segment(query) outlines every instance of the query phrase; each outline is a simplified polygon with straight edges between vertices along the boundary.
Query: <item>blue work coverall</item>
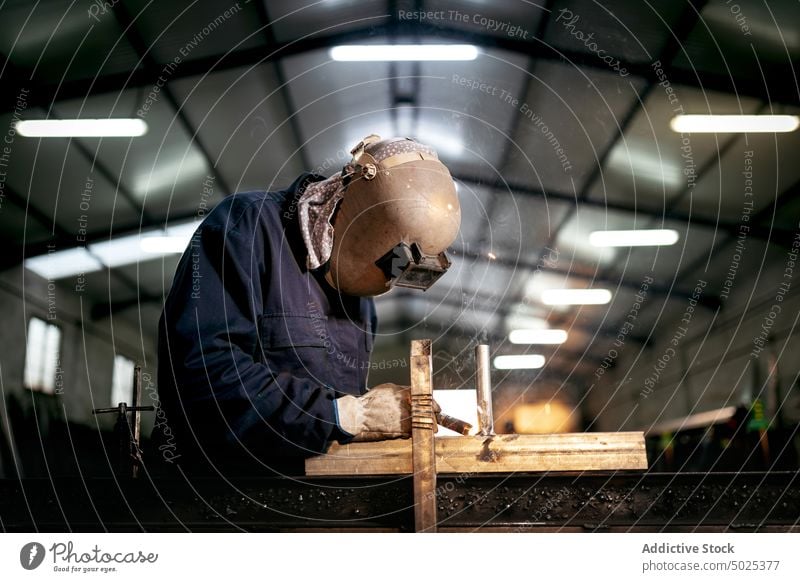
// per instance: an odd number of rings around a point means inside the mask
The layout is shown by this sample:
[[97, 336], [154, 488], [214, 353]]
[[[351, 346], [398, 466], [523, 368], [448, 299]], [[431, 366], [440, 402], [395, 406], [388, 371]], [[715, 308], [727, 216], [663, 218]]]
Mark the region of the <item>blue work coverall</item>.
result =
[[158, 389], [161, 407], [153, 433], [154, 455], [161, 455], [168, 463], [267, 466], [287, 458], [299, 459], [325, 451], [332, 440], [347, 441], [351, 436], [338, 427], [334, 400], [343, 394], [364, 394], [377, 321], [373, 300], [340, 294], [324, 280], [324, 267], [310, 272], [306, 267], [307, 252], [300, 234], [296, 203], [306, 186], [323, 177], [304, 173], [285, 191], [237, 193], [220, 202], [204, 219], [180, 261], [159, 323], [158, 358]]

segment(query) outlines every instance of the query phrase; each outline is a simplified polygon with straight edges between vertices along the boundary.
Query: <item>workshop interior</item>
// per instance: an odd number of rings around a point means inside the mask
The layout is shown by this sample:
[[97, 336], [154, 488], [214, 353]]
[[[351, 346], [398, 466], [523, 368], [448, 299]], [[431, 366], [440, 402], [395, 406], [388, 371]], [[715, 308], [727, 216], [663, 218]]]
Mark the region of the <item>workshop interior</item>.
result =
[[[7, 0], [0, 4], [0, 315], [0, 529], [7, 531], [641, 531], [800, 531], [800, 163], [800, 4], [792, 0], [681, 0], [652, 2], [576, 0], [199, 0], [187, 3], [140, 0]], [[341, 175], [347, 188], [400, 170], [361, 162], [370, 141], [399, 137], [426, 145], [449, 172], [460, 222], [442, 248], [424, 248], [442, 226], [422, 225], [427, 234], [359, 242], [387, 283], [374, 294], [377, 326], [361, 366], [369, 384], [410, 386], [411, 438], [341, 443], [303, 460], [304, 474], [246, 475], [236, 483], [219, 474], [165, 476], [151, 461], [170, 464], [185, 452], [172, 441], [159, 387], [159, 321], [181, 260], [191, 272], [193, 237], [214, 208], [245, 193], [284, 191], [307, 172], [326, 178]], [[331, 348], [318, 330], [297, 351], [345, 364], [350, 356]], [[160, 426], [167, 439], [150, 438]]]

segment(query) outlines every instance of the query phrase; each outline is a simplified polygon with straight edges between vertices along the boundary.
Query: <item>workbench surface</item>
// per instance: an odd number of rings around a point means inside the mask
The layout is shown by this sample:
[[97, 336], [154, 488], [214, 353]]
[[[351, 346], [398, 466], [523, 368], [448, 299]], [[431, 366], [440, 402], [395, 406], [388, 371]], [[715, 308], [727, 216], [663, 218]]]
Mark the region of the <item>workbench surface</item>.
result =
[[[198, 478], [150, 480], [145, 476], [136, 480], [81, 479], [0, 480], [0, 527], [6, 531], [341, 531], [414, 531], [411, 477], [288, 477], [241, 479], [231, 483], [220, 479]], [[439, 475], [436, 496], [440, 531], [800, 531], [800, 472], [745, 473], [610, 473], [573, 474]]]

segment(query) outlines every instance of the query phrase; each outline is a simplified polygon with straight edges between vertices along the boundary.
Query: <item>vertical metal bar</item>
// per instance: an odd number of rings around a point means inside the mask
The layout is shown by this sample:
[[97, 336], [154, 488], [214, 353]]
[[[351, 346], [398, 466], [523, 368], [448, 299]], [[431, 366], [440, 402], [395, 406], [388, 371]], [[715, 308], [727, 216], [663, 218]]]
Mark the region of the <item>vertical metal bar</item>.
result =
[[133, 428], [133, 437], [137, 444], [139, 443], [140, 435], [140, 428], [141, 414], [139, 410], [141, 402], [142, 371], [141, 366], [135, 366], [134, 372], [132, 401], [134, 407], [132, 420]]
[[437, 518], [435, 492], [436, 488], [435, 444], [434, 433], [437, 427], [433, 409], [431, 340], [412, 340], [410, 358], [411, 362], [410, 377], [411, 384], [412, 452], [415, 523], [415, 532], [436, 532]]
[[478, 421], [478, 434], [485, 436], [493, 436], [494, 434], [492, 403], [492, 393], [489, 356], [489, 345], [482, 344], [475, 347], [476, 371], [476, 389]]
[[129, 410], [126, 402], [120, 402], [116, 410], [117, 416], [114, 429], [114, 433], [118, 443], [118, 454], [115, 462], [116, 472], [120, 475], [127, 477], [131, 475], [132, 428], [128, 416]]
[[141, 404], [142, 370], [140, 366], [136, 366], [134, 370], [133, 387], [133, 392], [132, 425], [132, 441], [131, 445], [132, 451], [132, 477], [137, 478], [141, 459], [140, 448], [141, 414], [140, 408]]

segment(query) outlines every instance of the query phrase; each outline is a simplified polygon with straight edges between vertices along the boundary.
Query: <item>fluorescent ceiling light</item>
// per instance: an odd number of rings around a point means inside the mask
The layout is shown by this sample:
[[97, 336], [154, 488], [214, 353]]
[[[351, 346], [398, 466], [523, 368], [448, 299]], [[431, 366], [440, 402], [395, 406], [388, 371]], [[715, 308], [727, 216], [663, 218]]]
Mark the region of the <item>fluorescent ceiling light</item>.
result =
[[90, 244], [88, 249], [107, 267], [112, 268], [135, 263], [144, 258], [141, 251], [138, 247], [139, 234], [126, 236]]
[[141, 237], [139, 244], [142, 251], [149, 254], [154, 254], [163, 255], [173, 253], [183, 253], [189, 245], [197, 227], [196, 223], [192, 222], [170, 227], [163, 236], [149, 235]]
[[514, 344], [561, 344], [565, 342], [568, 336], [566, 330], [550, 329], [518, 329], [510, 332], [509, 337], [509, 341]]
[[464, 144], [459, 135], [447, 135], [453, 131], [449, 131], [444, 127], [432, 127], [428, 126], [420, 129], [414, 137], [420, 141], [433, 147], [438, 153], [456, 157], [461, 155], [464, 150]]
[[107, 267], [111, 268], [153, 259], [171, 254], [180, 254], [185, 251], [197, 226], [193, 221], [165, 229], [152, 230], [96, 243], [89, 245], [89, 250]]
[[[509, 332], [519, 329], [532, 330], [544, 330], [549, 329], [549, 325], [546, 320], [537, 315], [541, 312], [541, 308], [534, 310], [523, 304], [517, 304], [519, 305], [511, 310], [505, 319], [506, 330]], [[540, 294], [535, 294], [531, 297], [538, 297]]]
[[181, 237], [163, 236], [152, 236], [140, 239], [140, 248], [142, 252], [149, 254], [155, 254], [162, 255], [172, 253], [182, 253], [188, 246], [188, 240]]
[[55, 280], [71, 276], [100, 270], [104, 268], [113, 268], [174, 254], [181, 254], [186, 250], [197, 227], [197, 223], [189, 222], [162, 229], [152, 230], [91, 244], [86, 248], [81, 247], [51, 253], [25, 260], [25, 267], [46, 278]]
[[104, 265], [82, 247], [49, 253], [26, 259], [24, 267], [49, 280], [54, 280], [79, 274], [100, 271]]
[[432, 44], [426, 45], [404, 44], [399, 45], [346, 45], [331, 47], [329, 56], [336, 61], [468, 61], [475, 60], [478, 55], [478, 48], [472, 45], [450, 44]]
[[148, 128], [144, 120], [140, 119], [55, 119], [19, 121], [14, 126], [20, 135], [27, 137], [136, 137], [144, 135]]
[[607, 304], [611, 299], [612, 295], [610, 291], [603, 289], [549, 289], [542, 292], [541, 299], [544, 304], [549, 305], [592, 305]]
[[679, 115], [670, 120], [670, 127], [674, 132], [683, 133], [757, 133], [761, 132], [772, 133], [795, 131], [800, 125], [800, 117], [790, 115]]
[[589, 240], [590, 244], [596, 247], [620, 247], [643, 246], [663, 246], [675, 244], [679, 238], [679, 234], [676, 230], [662, 229], [652, 229], [650, 230], [622, 230], [594, 231], [589, 236]]
[[682, 184], [683, 178], [681, 168], [675, 165], [665, 158], [661, 158], [657, 152], [651, 152], [643, 148], [639, 150], [636, 144], [629, 146], [623, 144], [614, 148], [609, 158], [609, 164], [615, 168], [638, 179], [642, 179], [657, 183], [665, 182], [669, 185], [676, 186]]
[[151, 193], [171, 190], [180, 184], [198, 179], [207, 173], [206, 161], [200, 153], [193, 149], [182, 158], [172, 158], [168, 155], [159, 155], [158, 163], [149, 170], [134, 177], [133, 191], [140, 197], [144, 197]]
[[543, 367], [545, 363], [545, 358], [541, 355], [508, 355], [504, 356], [499, 356], [495, 357], [493, 362], [496, 369], [537, 369]]

